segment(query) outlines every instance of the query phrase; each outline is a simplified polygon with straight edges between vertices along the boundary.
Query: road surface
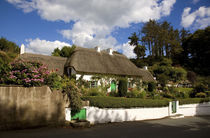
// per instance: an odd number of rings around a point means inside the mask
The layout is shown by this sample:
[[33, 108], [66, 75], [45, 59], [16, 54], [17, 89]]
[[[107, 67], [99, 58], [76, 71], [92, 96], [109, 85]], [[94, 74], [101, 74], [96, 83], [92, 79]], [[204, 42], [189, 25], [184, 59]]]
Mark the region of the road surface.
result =
[[79, 137], [84, 138], [137, 138], [192, 138], [210, 138], [210, 116], [206, 117], [187, 117], [179, 119], [172, 119], [168, 118], [159, 120], [139, 121], [135, 122], [111, 123], [107, 124], [101, 124], [93, 126], [90, 128], [77, 129], [69, 128], [50, 128], [48, 127], [32, 129], [16, 130], [4, 131], [0, 131], [0, 138], [75, 138]]

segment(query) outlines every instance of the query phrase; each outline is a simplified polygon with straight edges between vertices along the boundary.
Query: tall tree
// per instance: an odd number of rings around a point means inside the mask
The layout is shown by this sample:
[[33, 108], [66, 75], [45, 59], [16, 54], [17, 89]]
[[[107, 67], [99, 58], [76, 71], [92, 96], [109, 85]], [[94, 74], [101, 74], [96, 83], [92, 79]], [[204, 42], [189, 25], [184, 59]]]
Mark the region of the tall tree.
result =
[[143, 59], [146, 54], [145, 53], [146, 48], [145, 47], [140, 45], [139, 42], [139, 38], [136, 33], [135, 31], [130, 37], [127, 38], [130, 39], [129, 45], [130, 43], [131, 46], [135, 46], [134, 51], [135, 55], [136, 53], [137, 59], [141, 59], [139, 58], [143, 57]]
[[182, 45], [182, 46], [184, 50], [185, 57], [187, 57], [186, 62], [187, 63], [186, 66], [188, 67], [198, 74], [205, 75], [210, 75], [210, 71], [209, 73], [210, 67], [209, 61], [210, 57], [210, 26], [209, 26], [204, 29], [200, 30], [198, 30], [191, 35], [186, 39]]

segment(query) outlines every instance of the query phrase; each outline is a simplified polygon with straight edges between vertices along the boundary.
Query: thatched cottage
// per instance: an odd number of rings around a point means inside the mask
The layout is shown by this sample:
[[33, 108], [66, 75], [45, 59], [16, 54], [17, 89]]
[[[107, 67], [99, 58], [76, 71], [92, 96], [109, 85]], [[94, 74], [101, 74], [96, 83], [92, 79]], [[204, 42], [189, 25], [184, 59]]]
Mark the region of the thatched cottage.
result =
[[[98, 75], [119, 76], [124, 77], [128, 77], [131, 81], [133, 77], [134, 78], [141, 78], [142, 81], [154, 81], [153, 77], [149, 71], [145, 69], [140, 69], [138, 68], [125, 56], [116, 52], [112, 51], [112, 49], [102, 50], [101, 51], [99, 46], [94, 49], [76, 47], [71, 57], [67, 58], [51, 56], [41, 55], [37, 54], [25, 53], [22, 51], [20, 58], [24, 60], [39, 61], [47, 65], [49, 70], [57, 70], [58, 75], [76, 76], [76, 79], [79, 79], [83, 75], [83, 79], [87, 81], [91, 81], [91, 83], [90, 83], [92, 87], [99, 85], [100, 85], [100, 81], [96, 81], [92, 79], [93, 76]], [[110, 79], [109, 83], [111, 84], [110, 90], [111, 92], [111, 89], [116, 89], [116, 81]]]

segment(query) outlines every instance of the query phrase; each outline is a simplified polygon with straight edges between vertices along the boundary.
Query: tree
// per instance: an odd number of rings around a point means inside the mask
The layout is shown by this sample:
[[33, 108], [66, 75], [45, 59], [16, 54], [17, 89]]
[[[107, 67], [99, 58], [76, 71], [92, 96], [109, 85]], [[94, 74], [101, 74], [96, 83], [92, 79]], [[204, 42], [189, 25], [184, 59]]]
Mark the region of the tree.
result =
[[126, 79], [122, 79], [120, 80], [119, 81], [118, 88], [120, 98], [121, 97], [125, 97], [127, 92], [127, 80]]
[[137, 59], [140, 59], [142, 56], [144, 59], [145, 53], [146, 48], [145, 47], [140, 45], [139, 43], [139, 39], [135, 31], [130, 37], [127, 38], [130, 39], [129, 45], [130, 43], [131, 46], [135, 46], [134, 51], [135, 55], [136, 53]]
[[4, 62], [5, 63], [7, 64], [16, 58], [16, 57], [19, 53], [20, 49], [14, 42], [9, 41], [5, 38], [1, 37], [3, 38], [0, 38], [0, 63]]
[[200, 75], [210, 75], [210, 71], [209, 73], [210, 67], [209, 61], [210, 57], [210, 26], [204, 29], [195, 31], [194, 33], [187, 38], [185, 39], [187, 40], [183, 41], [182, 46], [184, 50], [182, 54], [184, 55], [184, 59], [180, 59], [183, 60], [184, 60], [185, 64], [186, 67]]
[[68, 46], [64, 46], [61, 50], [58, 48], [54, 49], [54, 50], [51, 55], [54, 56], [66, 57], [70, 57], [76, 47], [75, 45], [70, 46], [72, 47]]
[[161, 23], [156, 22], [158, 21], [153, 20], [149, 20], [143, 27], [141, 31], [142, 35], [142, 36], [141, 40], [143, 45], [146, 47], [148, 47], [150, 57], [151, 56], [156, 57], [160, 56], [161, 57], [165, 56], [169, 58], [171, 58], [176, 57], [174, 56], [182, 51], [182, 49], [180, 45], [179, 32], [178, 30], [174, 30], [172, 26], [167, 22], [165, 21]]

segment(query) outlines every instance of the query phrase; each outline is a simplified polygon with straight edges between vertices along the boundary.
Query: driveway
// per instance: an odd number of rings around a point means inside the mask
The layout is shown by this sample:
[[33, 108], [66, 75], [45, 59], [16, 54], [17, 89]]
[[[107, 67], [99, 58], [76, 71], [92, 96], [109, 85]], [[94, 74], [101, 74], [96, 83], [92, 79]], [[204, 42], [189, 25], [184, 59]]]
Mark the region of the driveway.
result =
[[111, 137], [118, 138], [149, 138], [147, 137], [156, 138], [181, 138], [179, 137], [188, 138], [210, 138], [210, 116], [207, 117], [187, 117], [179, 119], [172, 119], [168, 118], [159, 120], [141, 121], [133, 122], [115, 123], [103, 124], [96, 125], [90, 128], [81, 129], [63, 128], [42, 128], [30, 129], [20, 130], [4, 131], [0, 131], [0, 138], [65, 138], [70, 137], [74, 138], [78, 137], [85, 138], [113, 138]]

